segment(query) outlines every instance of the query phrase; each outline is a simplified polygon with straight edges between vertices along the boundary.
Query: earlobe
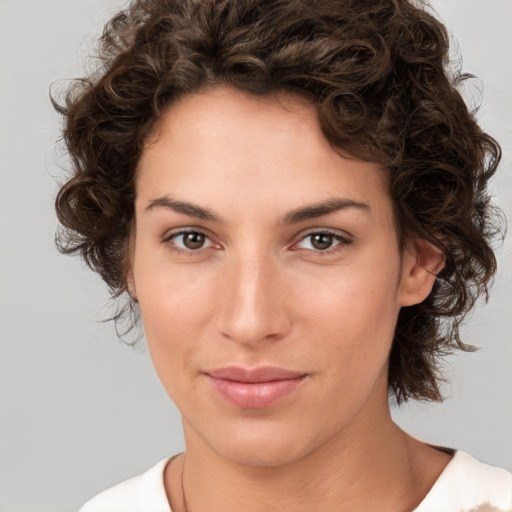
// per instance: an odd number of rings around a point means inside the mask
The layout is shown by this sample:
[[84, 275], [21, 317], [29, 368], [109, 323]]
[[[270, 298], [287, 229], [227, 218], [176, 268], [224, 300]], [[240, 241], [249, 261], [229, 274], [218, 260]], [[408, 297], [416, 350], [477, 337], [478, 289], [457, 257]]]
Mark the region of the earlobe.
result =
[[404, 252], [400, 290], [400, 306], [409, 306], [420, 303], [427, 298], [431, 291], [437, 276], [444, 266], [444, 255], [440, 249], [424, 239], [419, 238], [410, 240], [407, 247]]
[[130, 230], [130, 236], [128, 242], [128, 257], [126, 269], [125, 274], [126, 286], [126, 290], [131, 299], [135, 302], [138, 302], [133, 271], [135, 248], [135, 223], [133, 220]]
[[136, 291], [135, 284], [132, 271], [131, 270], [127, 272], [126, 279], [126, 289], [130, 297], [134, 302], [138, 302]]

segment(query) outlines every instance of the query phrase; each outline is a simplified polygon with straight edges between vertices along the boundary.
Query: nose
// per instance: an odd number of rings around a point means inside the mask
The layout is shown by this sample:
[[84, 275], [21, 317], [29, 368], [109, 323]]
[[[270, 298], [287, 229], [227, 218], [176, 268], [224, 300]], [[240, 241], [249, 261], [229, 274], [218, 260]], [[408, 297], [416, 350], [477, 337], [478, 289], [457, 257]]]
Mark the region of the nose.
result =
[[247, 255], [233, 259], [225, 270], [222, 281], [217, 320], [217, 328], [223, 336], [243, 345], [254, 345], [262, 342], [281, 339], [288, 333], [291, 327], [291, 320], [286, 304], [286, 286], [278, 265], [269, 255]]

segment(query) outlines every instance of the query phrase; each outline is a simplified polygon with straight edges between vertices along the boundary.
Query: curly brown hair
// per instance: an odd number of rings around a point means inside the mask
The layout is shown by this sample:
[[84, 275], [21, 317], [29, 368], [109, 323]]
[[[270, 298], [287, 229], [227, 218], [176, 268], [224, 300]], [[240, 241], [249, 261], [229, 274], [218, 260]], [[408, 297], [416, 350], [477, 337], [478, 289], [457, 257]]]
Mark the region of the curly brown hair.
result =
[[90, 267], [102, 276], [115, 298], [127, 291], [126, 278], [129, 231], [134, 213], [135, 177], [145, 142], [168, 107], [180, 97], [223, 84], [261, 96], [284, 90], [305, 97], [315, 106], [324, 135], [334, 145], [361, 159], [378, 163], [389, 169], [397, 228], [402, 249], [409, 238], [422, 237], [442, 250], [446, 262], [428, 298], [421, 304], [401, 309], [389, 361], [389, 390], [399, 403], [410, 398], [440, 401], [440, 358], [456, 349], [473, 350], [459, 339], [459, 325], [481, 294], [487, 297], [489, 284], [497, 265], [490, 241], [500, 228], [486, 189], [500, 159], [500, 146], [480, 129], [456, 88], [468, 75], [448, 71], [448, 38], [445, 28], [429, 11], [402, 0], [137, 0], [107, 23], [99, 45], [100, 68], [91, 76], [75, 81], [60, 104], [54, 99], [54, 105], [65, 118], [63, 137], [71, 158], [71, 175], [56, 197], [56, 211], [63, 228], [57, 233], [57, 244], [63, 253], [79, 253]]

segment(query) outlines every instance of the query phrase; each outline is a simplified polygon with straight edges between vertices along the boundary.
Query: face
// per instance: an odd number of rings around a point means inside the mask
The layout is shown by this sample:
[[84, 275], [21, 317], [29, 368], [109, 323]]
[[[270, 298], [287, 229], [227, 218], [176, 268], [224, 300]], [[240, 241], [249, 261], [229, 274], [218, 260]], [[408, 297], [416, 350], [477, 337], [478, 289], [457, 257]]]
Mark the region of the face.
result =
[[418, 259], [413, 252], [399, 253], [386, 172], [378, 166], [341, 155], [331, 147], [322, 134], [313, 108], [294, 97], [258, 98], [230, 89], [221, 88], [184, 98], [170, 108], [142, 154], [137, 182], [136, 221], [132, 243], [133, 253], [129, 284], [139, 303], [151, 357], [165, 389], [182, 413], [186, 440], [238, 463], [266, 466], [287, 463], [313, 452], [330, 440], [347, 435], [365, 421], [376, 421], [388, 405], [386, 365], [399, 308], [412, 301], [410, 275]]

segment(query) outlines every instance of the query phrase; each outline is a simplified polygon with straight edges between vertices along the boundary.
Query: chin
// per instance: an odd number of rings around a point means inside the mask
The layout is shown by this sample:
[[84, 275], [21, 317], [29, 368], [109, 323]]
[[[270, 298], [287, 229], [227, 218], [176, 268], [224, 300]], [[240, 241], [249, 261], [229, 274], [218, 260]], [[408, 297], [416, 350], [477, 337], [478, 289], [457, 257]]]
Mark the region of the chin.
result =
[[223, 447], [215, 447], [218, 455], [232, 463], [242, 466], [256, 468], [273, 468], [282, 467], [292, 463], [301, 458], [300, 450], [291, 451], [290, 447], [282, 444], [278, 446], [258, 445], [256, 446], [251, 443], [229, 443], [229, 446]]
[[269, 423], [245, 425], [241, 422], [215, 434], [202, 438], [216, 454], [232, 463], [247, 467], [262, 468], [279, 467], [287, 465], [307, 456], [316, 450], [328, 439], [328, 435], [323, 438], [312, 439], [305, 435], [305, 431], [298, 426], [290, 429], [290, 425]]

